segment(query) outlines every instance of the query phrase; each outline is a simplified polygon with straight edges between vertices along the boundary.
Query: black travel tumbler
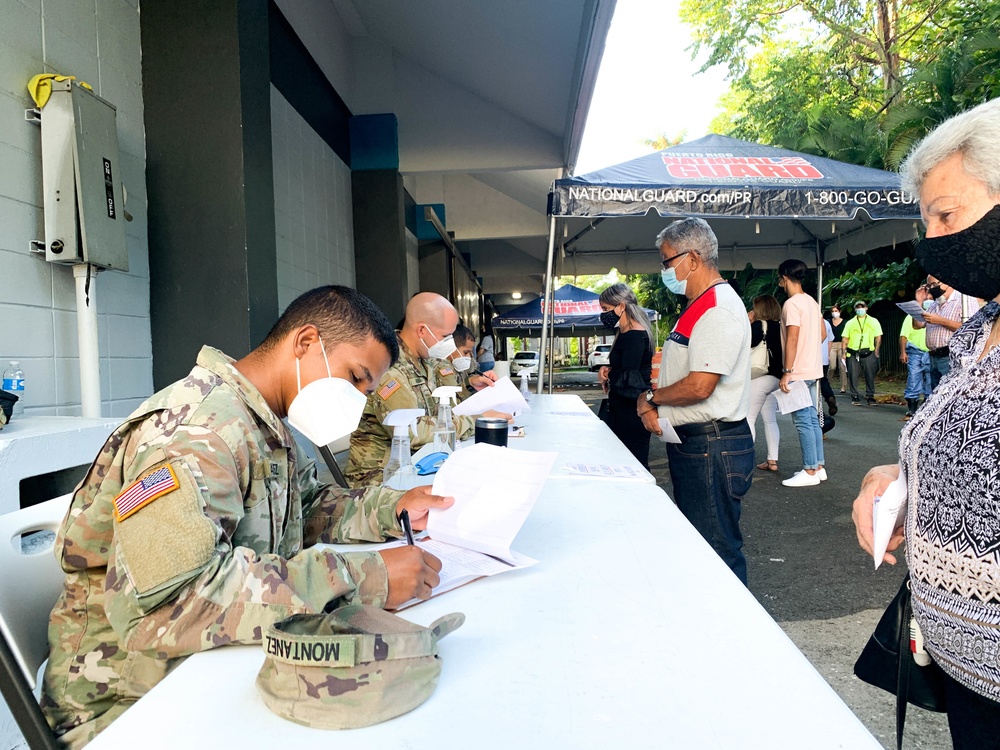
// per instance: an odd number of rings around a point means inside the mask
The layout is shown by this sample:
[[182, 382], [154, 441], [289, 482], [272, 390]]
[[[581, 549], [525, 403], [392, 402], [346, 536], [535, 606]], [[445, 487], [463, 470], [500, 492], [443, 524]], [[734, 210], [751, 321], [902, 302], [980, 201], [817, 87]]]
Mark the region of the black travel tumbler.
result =
[[508, 440], [508, 423], [506, 419], [501, 418], [477, 417], [475, 424], [475, 443], [486, 443], [497, 446], [506, 447]]

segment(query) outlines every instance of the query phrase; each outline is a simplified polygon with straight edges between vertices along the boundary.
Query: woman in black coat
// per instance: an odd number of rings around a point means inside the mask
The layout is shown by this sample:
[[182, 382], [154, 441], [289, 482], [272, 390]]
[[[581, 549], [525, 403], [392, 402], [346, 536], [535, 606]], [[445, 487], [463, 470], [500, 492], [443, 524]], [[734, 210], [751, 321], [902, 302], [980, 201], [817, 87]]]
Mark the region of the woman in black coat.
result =
[[609, 412], [607, 422], [614, 433], [644, 467], [648, 468], [650, 434], [644, 426], [636, 411], [636, 399], [650, 388], [651, 363], [653, 351], [652, 334], [647, 316], [639, 304], [632, 289], [623, 283], [617, 283], [602, 291], [599, 300], [602, 311], [601, 319], [605, 327], [617, 331], [615, 341], [609, 354], [609, 365], [599, 368], [598, 378], [608, 395]]

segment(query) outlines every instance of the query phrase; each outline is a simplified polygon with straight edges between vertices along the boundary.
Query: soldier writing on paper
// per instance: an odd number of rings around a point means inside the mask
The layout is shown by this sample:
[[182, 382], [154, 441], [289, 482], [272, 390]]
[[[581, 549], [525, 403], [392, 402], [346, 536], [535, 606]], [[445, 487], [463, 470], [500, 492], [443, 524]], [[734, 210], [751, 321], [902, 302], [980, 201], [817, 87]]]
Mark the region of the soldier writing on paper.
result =
[[[392, 429], [383, 423], [390, 410], [424, 408], [425, 415], [417, 420], [411, 440], [411, 449], [415, 451], [433, 440], [437, 402], [431, 395], [438, 386], [456, 384], [455, 369], [448, 357], [457, 351], [454, 336], [459, 317], [453, 305], [440, 295], [428, 291], [414, 295], [408, 302], [402, 327], [396, 333], [400, 354], [398, 361], [388, 370], [369, 397], [359, 425], [351, 438], [349, 466], [345, 474], [352, 488], [382, 481], [382, 471], [388, 460], [392, 441]], [[475, 416], [454, 416], [456, 439], [460, 441], [474, 434]], [[511, 419], [510, 414], [487, 410], [483, 416]]]
[[391, 608], [414, 597], [427, 598], [439, 580], [440, 560], [416, 547], [344, 555], [311, 546], [319, 542], [375, 541], [403, 535], [396, 514], [406, 508], [418, 529], [425, 526], [428, 509], [449, 507], [453, 500], [432, 496], [426, 486], [403, 493], [386, 489], [343, 490], [319, 484], [314, 463], [298, 450], [283, 417], [315, 443], [323, 445], [350, 433], [357, 425], [365, 398], [399, 354], [390, 322], [366, 296], [346, 287], [327, 286], [306, 293], [292, 303], [259, 347], [237, 362], [212, 347], [203, 347], [191, 374], [151, 397], [113, 432], [77, 490], [56, 541], [56, 554], [66, 574], [65, 588], [50, 618], [51, 653], [44, 679], [42, 707], [51, 726], [67, 747], [81, 747], [162, 679], [179, 658], [223, 645], [260, 642], [269, 624], [296, 613], [313, 613], [351, 602]]

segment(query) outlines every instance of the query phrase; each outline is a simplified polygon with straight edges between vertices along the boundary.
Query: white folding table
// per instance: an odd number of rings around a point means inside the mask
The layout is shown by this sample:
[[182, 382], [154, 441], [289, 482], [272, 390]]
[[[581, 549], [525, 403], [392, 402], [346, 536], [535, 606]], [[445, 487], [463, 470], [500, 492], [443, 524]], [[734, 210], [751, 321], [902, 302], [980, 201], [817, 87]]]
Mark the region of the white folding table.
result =
[[[222, 648], [190, 657], [88, 746], [94, 750], [133, 747], [295, 747], [348, 746], [370, 750], [408, 748], [575, 748], [641, 747], [699, 749], [881, 748], [873, 737], [657, 486], [642, 482], [561, 478], [548, 480], [513, 548], [540, 561], [536, 566], [477, 581], [404, 611], [401, 616], [424, 625], [453, 610], [466, 613], [466, 625], [440, 642], [443, 671], [437, 690], [427, 702], [405, 715], [375, 726], [338, 733], [303, 727], [275, 716], [260, 698], [253, 683], [265, 655], [259, 646]], [[526, 424], [541, 439], [554, 430], [553, 421], [593, 419], [552, 414], [584, 406], [577, 397], [539, 397]], [[548, 447], [579, 461], [596, 452], [624, 460], [624, 446], [582, 445], [576, 457], [570, 446], [547, 439]], [[573, 428], [574, 440], [613, 439], [609, 430], [596, 420]]]

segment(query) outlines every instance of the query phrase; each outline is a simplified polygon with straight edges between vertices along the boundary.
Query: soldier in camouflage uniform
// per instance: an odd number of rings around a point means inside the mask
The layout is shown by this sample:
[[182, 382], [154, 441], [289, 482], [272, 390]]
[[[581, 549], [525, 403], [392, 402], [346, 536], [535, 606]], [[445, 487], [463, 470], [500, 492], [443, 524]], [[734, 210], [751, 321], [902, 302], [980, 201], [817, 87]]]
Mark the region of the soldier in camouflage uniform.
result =
[[475, 368], [476, 361], [474, 354], [476, 342], [475, 337], [471, 330], [464, 325], [458, 324], [453, 335], [456, 350], [448, 359], [454, 374], [450, 376], [442, 377], [438, 385], [454, 385], [463, 389], [457, 394], [459, 402], [483, 388], [492, 386], [496, 381], [496, 374], [492, 372], [482, 373]]
[[343, 490], [319, 484], [314, 464], [299, 451], [282, 419], [299, 391], [297, 363], [305, 386], [331, 374], [349, 381], [362, 392], [372, 388], [397, 355], [391, 324], [365, 296], [343, 287], [323, 287], [293, 301], [261, 346], [236, 363], [215, 349], [204, 346], [190, 375], [154, 395], [112, 433], [74, 495], [56, 542], [56, 554], [66, 574], [65, 588], [49, 620], [50, 656], [44, 678], [42, 707], [50, 724], [67, 747], [81, 747], [162, 679], [177, 661], [193, 653], [225, 645], [260, 642], [269, 624], [296, 613], [313, 613], [351, 602], [393, 607], [414, 596], [425, 598], [439, 581], [440, 561], [415, 547], [343, 555], [311, 545], [353, 540], [372, 541], [402, 534], [396, 514], [405, 507], [422, 528], [430, 507], [447, 507], [453, 501], [430, 496], [427, 486], [403, 493], [385, 489]]
[[[434, 293], [419, 293], [408, 302], [402, 329], [396, 332], [400, 350], [399, 360], [383, 377], [375, 391], [369, 397], [359, 427], [351, 436], [349, 464], [345, 476], [352, 488], [381, 483], [383, 469], [389, 457], [393, 430], [383, 425], [383, 421], [389, 412], [398, 409], [424, 408], [426, 412], [411, 430], [411, 449], [415, 451], [433, 439], [437, 402], [430, 394], [440, 385], [458, 385], [454, 367], [445, 358], [454, 351], [454, 344], [450, 342], [450, 351], [438, 353], [436, 346], [450, 341], [458, 322], [458, 313], [448, 300]], [[455, 416], [456, 440], [465, 439], [473, 434], [475, 422], [474, 416]], [[484, 415], [510, 419], [510, 415], [488, 410]]]

